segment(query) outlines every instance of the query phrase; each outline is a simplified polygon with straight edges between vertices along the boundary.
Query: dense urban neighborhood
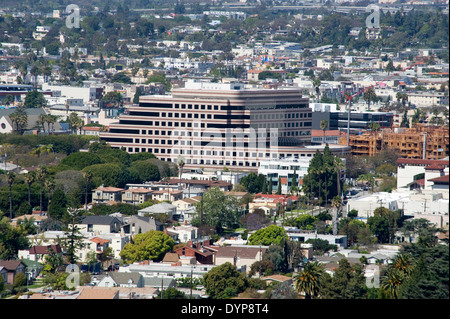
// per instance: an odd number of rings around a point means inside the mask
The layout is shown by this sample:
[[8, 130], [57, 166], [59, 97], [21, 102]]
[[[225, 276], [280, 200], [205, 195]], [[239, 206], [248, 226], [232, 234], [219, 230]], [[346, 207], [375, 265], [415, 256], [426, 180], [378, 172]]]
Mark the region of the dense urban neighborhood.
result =
[[125, 299], [252, 300], [245, 307], [199, 308], [191, 302], [176, 310], [181, 314], [250, 313], [274, 314], [264, 301], [278, 299], [380, 299], [449, 299], [449, 25], [448, 0], [168, 0], [58, 0], [3, 0], [0, 9], [0, 299]]

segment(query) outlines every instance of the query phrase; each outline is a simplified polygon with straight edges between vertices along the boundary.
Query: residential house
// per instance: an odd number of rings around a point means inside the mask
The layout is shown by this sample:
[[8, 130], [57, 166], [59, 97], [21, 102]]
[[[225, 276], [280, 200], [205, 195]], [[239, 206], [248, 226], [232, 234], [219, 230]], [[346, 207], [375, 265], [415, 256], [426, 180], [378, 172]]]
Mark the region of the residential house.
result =
[[173, 202], [182, 199], [183, 195], [183, 191], [181, 190], [171, 190], [169, 187], [168, 189], [155, 191], [152, 192], [152, 198], [153, 200], [162, 201], [168, 201]]
[[116, 288], [89, 286], [83, 286], [80, 288], [80, 292], [77, 298], [78, 299], [119, 299], [119, 290], [121, 289]]
[[12, 219], [11, 222], [12, 225], [15, 226], [25, 221], [26, 220], [32, 221], [34, 226], [39, 227], [44, 224], [48, 217], [44, 215], [32, 214], [27, 214], [25, 215], [19, 216]]
[[134, 216], [129, 216], [117, 217], [122, 220], [123, 224], [124, 233], [127, 234], [134, 235], [140, 233], [145, 233], [152, 230], [163, 231], [163, 224], [155, 219], [153, 216], [148, 217], [133, 215]]
[[172, 202], [173, 205], [176, 206], [176, 211], [177, 215], [182, 216], [184, 221], [189, 221], [193, 218], [196, 213], [196, 207], [197, 203], [201, 200], [201, 196], [196, 196], [192, 197], [189, 197], [185, 198], [175, 201]]
[[19, 259], [28, 259], [34, 261], [40, 262], [41, 263], [45, 263], [45, 256], [47, 256], [52, 252], [56, 254], [61, 257], [62, 257], [63, 253], [61, 248], [59, 244], [55, 244], [57, 245], [37, 246], [39, 245], [33, 246], [27, 250], [19, 250], [18, 255]]
[[122, 193], [124, 190], [123, 188], [109, 187], [105, 187], [102, 185], [92, 191], [92, 201], [95, 203], [116, 202], [121, 202], [122, 197]]
[[176, 212], [176, 208], [174, 205], [164, 202], [157, 204], [138, 210], [138, 215], [140, 216], [144, 216], [156, 214], [168, 214], [171, 218]]
[[208, 180], [188, 179], [170, 178], [169, 180], [165, 182], [169, 185], [175, 185], [180, 184], [184, 185], [185, 188], [191, 188], [195, 189], [197, 188], [205, 190], [215, 187], [219, 187], [221, 191], [230, 191], [232, 187], [232, 184], [228, 182], [219, 180]]
[[123, 224], [118, 218], [109, 216], [86, 216], [82, 219], [81, 223], [76, 225], [80, 232], [93, 232], [97, 234], [114, 233], [119, 233], [121, 230]]
[[276, 275], [272, 275], [261, 277], [261, 280], [265, 281], [267, 285], [271, 284], [272, 283], [282, 283], [287, 282], [288, 284], [292, 284], [293, 280], [292, 281], [292, 277], [284, 276], [285, 275], [274, 274]]
[[[175, 264], [169, 263], [154, 262], [146, 260], [141, 262], [119, 267], [118, 272], [136, 272], [144, 276], [144, 278], [160, 277], [169, 278], [202, 278], [204, 274], [211, 270], [215, 266], [211, 264], [209, 265], [192, 263], [192, 259], [180, 256], [179, 259], [180, 263]], [[159, 286], [155, 286], [155, 288], [161, 288], [160, 284]], [[165, 286], [168, 282], [164, 281]], [[150, 285], [146, 284], [146, 288]]]
[[121, 199], [122, 203], [137, 205], [141, 204], [152, 199], [152, 195], [153, 191], [145, 188], [132, 188], [134, 189], [130, 189], [124, 190], [122, 192], [122, 197]]
[[7, 282], [8, 278], [8, 273], [7, 269], [3, 266], [0, 266], [0, 282], [5, 283]]
[[[37, 132], [40, 128], [37, 124], [40, 115], [47, 115], [46, 111], [42, 108], [29, 108], [25, 109], [25, 113], [26, 111], [28, 121], [24, 129], [25, 132], [33, 132], [33, 131]], [[16, 125], [11, 121], [10, 116], [15, 110], [15, 108], [8, 109], [0, 109], [0, 133], [11, 133], [16, 129]], [[59, 123], [55, 123], [54, 128], [56, 130], [61, 130]]]
[[439, 160], [423, 159], [415, 159], [399, 158], [397, 161], [397, 188], [410, 188], [411, 183], [422, 178], [427, 182], [424, 186], [430, 186], [431, 188], [432, 183], [428, 183], [430, 179], [442, 176], [449, 175], [449, 161], [448, 157]]
[[[14, 284], [14, 281], [17, 275], [20, 273], [26, 274], [26, 267], [24, 263], [22, 261], [18, 260], [0, 260], [0, 268], [4, 268], [3, 272], [4, 274], [6, 269], [6, 284]], [[5, 278], [5, 275], [2, 276]]]
[[[284, 228], [290, 240], [302, 242], [305, 242], [310, 239], [320, 239], [328, 241], [329, 244], [336, 245], [343, 248], [347, 247], [347, 235], [338, 235], [316, 234], [315, 232], [306, 230], [302, 230], [295, 227], [285, 227]], [[306, 245], [305, 248], [309, 248]]]
[[192, 241], [188, 241], [185, 246], [180, 247], [174, 251], [182, 258], [188, 257], [195, 258], [196, 262], [203, 265], [211, 265], [215, 264], [215, 259], [214, 257], [217, 250], [216, 248], [211, 246], [209, 241], [195, 243]]
[[237, 246], [216, 247], [217, 251], [215, 258], [215, 265], [218, 266], [228, 262], [238, 267], [238, 268], [245, 269], [246, 272], [249, 272], [251, 266], [254, 262], [261, 261], [263, 255], [268, 248], [268, 246], [235, 245]]
[[160, 288], [164, 290], [168, 288], [175, 288], [176, 286], [176, 281], [172, 278], [159, 276], [157, 277], [144, 277], [145, 284], [144, 282], [145, 287], [147, 287]]
[[[251, 213], [256, 209], [260, 209], [264, 210], [266, 214], [270, 215], [278, 210], [280, 206], [285, 207], [290, 205], [298, 200], [298, 196], [292, 196], [272, 194], [263, 194], [259, 193], [255, 195], [253, 201], [249, 203], [249, 209]], [[283, 181], [280, 182], [283, 183]], [[286, 179], [288, 178], [283, 178]]]
[[168, 233], [175, 234], [177, 235], [177, 240], [184, 243], [195, 240], [198, 238], [198, 228], [194, 226], [190, 225], [183, 225], [179, 226], [174, 226], [170, 228], [166, 229]]
[[144, 278], [141, 274], [134, 272], [124, 273], [126, 272], [108, 272], [99, 282], [97, 286], [100, 287], [120, 287], [135, 288], [139, 288], [144, 287]]

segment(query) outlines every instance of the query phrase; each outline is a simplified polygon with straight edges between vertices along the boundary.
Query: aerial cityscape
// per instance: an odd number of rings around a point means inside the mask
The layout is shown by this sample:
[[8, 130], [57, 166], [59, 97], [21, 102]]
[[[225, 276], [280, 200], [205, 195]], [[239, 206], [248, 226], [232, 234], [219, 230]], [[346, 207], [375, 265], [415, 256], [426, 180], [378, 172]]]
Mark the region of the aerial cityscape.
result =
[[[210, 316], [253, 314], [275, 316], [269, 300], [296, 299], [290, 306], [312, 303], [309, 299], [331, 300], [366, 299], [449, 299], [449, 0], [58, 0], [2, 0], [0, 8], [0, 299], [42, 300], [121, 299], [183, 300], [173, 313]], [[212, 304], [214, 300], [240, 301], [236, 304]]]

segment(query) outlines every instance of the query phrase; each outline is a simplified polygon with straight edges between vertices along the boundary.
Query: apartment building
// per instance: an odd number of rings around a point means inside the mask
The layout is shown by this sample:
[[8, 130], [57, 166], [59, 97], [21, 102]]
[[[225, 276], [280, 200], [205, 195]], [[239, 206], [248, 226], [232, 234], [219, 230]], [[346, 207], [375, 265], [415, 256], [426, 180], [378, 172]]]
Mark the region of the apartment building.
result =
[[[351, 134], [349, 137], [349, 145], [351, 148], [351, 153], [355, 155], [372, 156], [384, 149], [395, 149], [403, 158], [418, 159], [424, 159], [437, 160], [449, 156], [449, 132], [447, 128], [436, 126], [428, 126], [416, 124], [414, 128], [395, 128], [391, 129], [386, 128], [379, 132], [366, 132], [357, 135]], [[346, 145], [346, 138], [340, 138], [340, 144]]]
[[437, 126], [429, 126], [417, 124], [411, 129], [402, 128], [383, 130], [383, 146], [387, 148], [393, 148], [398, 150], [402, 157], [408, 158], [427, 159], [441, 159], [449, 155], [449, 133], [448, 128]]
[[[304, 147], [310, 144], [312, 116], [308, 98], [302, 97], [300, 88], [292, 87], [274, 89], [248, 88], [242, 83], [216, 83], [187, 81], [184, 88], [174, 88], [171, 95], [141, 96], [139, 106], [129, 107], [127, 113], [121, 115], [118, 123], [111, 124], [108, 132], [100, 132], [100, 139], [108, 143], [114, 148], [124, 147], [129, 153], [150, 152], [162, 160], [176, 162], [180, 156], [184, 158], [185, 168], [215, 168], [224, 167], [257, 171], [258, 161], [287, 156], [313, 155], [317, 149]], [[339, 147], [339, 152], [345, 151], [346, 147]]]

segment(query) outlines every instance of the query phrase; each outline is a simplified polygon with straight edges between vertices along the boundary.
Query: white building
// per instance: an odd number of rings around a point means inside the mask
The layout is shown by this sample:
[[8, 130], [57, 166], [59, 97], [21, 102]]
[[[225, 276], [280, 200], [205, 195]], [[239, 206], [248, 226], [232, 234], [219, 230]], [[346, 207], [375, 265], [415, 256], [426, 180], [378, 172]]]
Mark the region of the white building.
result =
[[[299, 158], [291, 157], [286, 158], [278, 159], [277, 160], [261, 161], [258, 170], [258, 174], [261, 174], [267, 177], [267, 181], [272, 180], [272, 187], [277, 187], [279, 178], [287, 178], [287, 183], [282, 183], [282, 194], [287, 194], [291, 185], [292, 178], [295, 170], [298, 183], [306, 175], [308, 170], [311, 157]], [[276, 190], [276, 188], [271, 189]]]
[[69, 98], [82, 99], [85, 104], [89, 103], [91, 101], [95, 100], [96, 96], [96, 87], [85, 87], [65, 86], [61, 86], [51, 85], [47, 83], [43, 83], [42, 88], [43, 92], [47, 91], [51, 91], [53, 96], [59, 96]]
[[183, 225], [179, 226], [175, 226], [171, 228], [167, 229], [167, 231], [178, 236], [178, 240], [181, 242], [185, 243], [189, 241], [194, 241], [199, 238], [198, 237], [198, 228], [194, 226], [190, 225]]
[[126, 266], [121, 266], [119, 269], [119, 273], [136, 272], [140, 274], [145, 278], [161, 277], [164, 278], [192, 278], [202, 278], [204, 274], [211, 270], [215, 265], [196, 264], [190, 265], [173, 266], [170, 264], [150, 262], [145, 264], [134, 263]]

